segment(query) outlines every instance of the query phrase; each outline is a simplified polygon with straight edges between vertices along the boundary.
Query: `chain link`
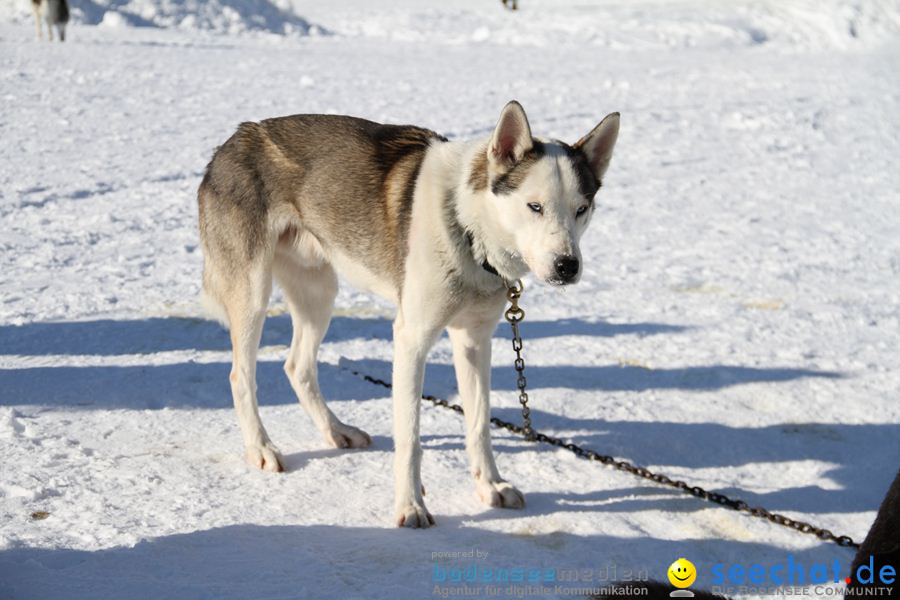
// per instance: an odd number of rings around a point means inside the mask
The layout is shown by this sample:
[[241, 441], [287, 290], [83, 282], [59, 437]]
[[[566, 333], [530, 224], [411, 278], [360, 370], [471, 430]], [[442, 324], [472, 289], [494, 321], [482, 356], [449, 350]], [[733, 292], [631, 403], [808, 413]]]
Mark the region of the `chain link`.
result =
[[[582, 459], [593, 461], [656, 483], [673, 488], [700, 499], [734, 510], [807, 534], [812, 534], [821, 540], [833, 542], [840, 546], [859, 549], [859, 545], [849, 536], [837, 535], [826, 529], [773, 512], [761, 507], [752, 507], [744, 501], [704, 489], [633, 464], [580, 446], [562, 439], [533, 430], [528, 406], [527, 381], [524, 374], [525, 364], [521, 353], [523, 346], [518, 324], [524, 319], [525, 313], [517, 304], [524, 288], [520, 280], [508, 285], [507, 296], [511, 305], [504, 314], [512, 329], [513, 349], [516, 355], [514, 366], [517, 373], [517, 385], [524, 423], [520, 426], [493, 416], [490, 420], [492, 424], [513, 433], [524, 436], [526, 440], [546, 444], [567, 450]], [[438, 406], [463, 414], [463, 408], [444, 399], [423, 394], [422, 398]], [[350, 372], [371, 383], [388, 389], [392, 387], [390, 382], [353, 370]]]
[[527, 441], [535, 441], [535, 433], [531, 426], [530, 411], [528, 404], [529, 397], [526, 390], [527, 380], [524, 373], [525, 369], [524, 359], [522, 355], [523, 345], [519, 330], [519, 324], [525, 317], [524, 310], [519, 307], [518, 302], [524, 289], [521, 280], [517, 280], [507, 286], [507, 298], [511, 304], [504, 314], [512, 329], [512, 347], [515, 353], [514, 368], [517, 374], [516, 384], [519, 391], [518, 399], [521, 406], [523, 422], [522, 433]]

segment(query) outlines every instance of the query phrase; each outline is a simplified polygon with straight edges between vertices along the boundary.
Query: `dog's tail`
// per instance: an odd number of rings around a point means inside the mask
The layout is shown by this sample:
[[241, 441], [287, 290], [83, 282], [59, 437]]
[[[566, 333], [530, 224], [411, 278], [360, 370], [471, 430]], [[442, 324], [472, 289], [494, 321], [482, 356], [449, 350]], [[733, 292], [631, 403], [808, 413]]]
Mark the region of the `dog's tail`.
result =
[[206, 232], [206, 208], [210, 202], [209, 165], [198, 189], [199, 228], [201, 247], [203, 251], [203, 263], [202, 286], [200, 303], [206, 315], [217, 321], [225, 328], [229, 328], [227, 313], [225, 306], [216, 293], [216, 276], [210, 260]]

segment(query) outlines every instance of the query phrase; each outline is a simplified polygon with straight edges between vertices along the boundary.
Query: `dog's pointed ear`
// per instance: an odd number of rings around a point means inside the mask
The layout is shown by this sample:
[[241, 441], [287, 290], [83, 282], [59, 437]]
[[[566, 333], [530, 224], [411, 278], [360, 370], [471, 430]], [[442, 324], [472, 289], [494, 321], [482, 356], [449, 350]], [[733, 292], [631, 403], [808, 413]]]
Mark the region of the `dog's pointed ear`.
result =
[[533, 146], [531, 131], [524, 109], [517, 101], [513, 100], [505, 106], [493, 133], [488, 149], [488, 159], [493, 164], [508, 167], [518, 162]]
[[617, 111], [608, 115], [589, 133], [576, 143], [574, 147], [583, 151], [598, 182], [601, 180], [609, 165], [618, 136], [620, 116]]

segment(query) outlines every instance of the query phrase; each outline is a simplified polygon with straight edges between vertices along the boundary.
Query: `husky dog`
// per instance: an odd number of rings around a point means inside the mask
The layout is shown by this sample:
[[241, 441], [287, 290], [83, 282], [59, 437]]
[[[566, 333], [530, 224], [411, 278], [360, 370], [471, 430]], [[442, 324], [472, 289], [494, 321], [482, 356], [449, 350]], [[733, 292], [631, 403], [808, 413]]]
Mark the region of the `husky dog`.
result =
[[385, 125], [347, 116], [298, 115], [244, 124], [214, 153], [198, 191], [200, 236], [204, 253], [203, 290], [229, 326], [233, 350], [231, 388], [249, 464], [267, 471], [283, 471], [283, 460], [262, 425], [257, 409], [255, 373], [258, 347], [274, 277], [283, 288], [292, 320], [293, 337], [284, 369], [299, 400], [329, 443], [338, 448], [362, 448], [372, 443], [366, 432], [341, 422], [325, 404], [317, 380], [316, 353], [329, 324], [338, 287], [338, 275], [397, 304], [394, 326], [393, 399], [395, 518], [398, 526], [427, 527], [435, 522], [424, 503], [420, 471], [419, 411], [427, 352], [445, 328], [452, 344], [459, 391], [465, 411], [466, 446], [478, 496], [492, 507], [523, 508], [524, 496], [500, 475], [491, 450], [489, 402], [491, 338], [505, 304], [506, 285], [531, 271], [538, 279], [559, 286], [576, 283], [582, 270], [579, 241], [592, 216], [595, 194], [609, 165], [619, 128], [619, 113], [610, 114], [575, 145], [534, 138], [523, 108], [515, 100], [506, 105], [490, 139], [454, 143], [431, 131], [413, 126]]
[[41, 17], [45, 20], [48, 31], [49, 40], [53, 41], [53, 26], [57, 28], [60, 41], [65, 41], [65, 28], [69, 18], [69, 8], [67, 0], [32, 0], [32, 6], [35, 18], [35, 24], [37, 36], [40, 40], [42, 37]]

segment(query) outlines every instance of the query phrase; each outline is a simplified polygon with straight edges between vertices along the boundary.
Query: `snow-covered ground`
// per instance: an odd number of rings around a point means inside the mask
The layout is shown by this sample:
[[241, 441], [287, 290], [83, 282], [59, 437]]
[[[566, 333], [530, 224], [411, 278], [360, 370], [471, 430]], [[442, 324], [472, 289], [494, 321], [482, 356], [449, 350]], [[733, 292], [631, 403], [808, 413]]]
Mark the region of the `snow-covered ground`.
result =
[[[861, 540], [900, 461], [900, 118], [900, 7], [894, 2], [521, 1], [518, 14], [487, 1], [269, 2], [146, 0], [77, 2], [66, 45], [36, 43], [26, 1], [0, 3], [0, 325], [0, 598], [432, 598], [432, 566], [646, 569], [657, 580], [678, 556], [689, 558], [700, 571], [695, 587], [709, 589], [712, 564], [832, 563], [838, 557], [846, 577], [852, 552], [495, 431], [500, 470], [526, 493], [528, 505], [521, 513], [487, 509], [476, 501], [467, 472], [459, 417], [423, 406], [424, 478], [437, 527], [423, 532], [392, 527], [390, 404], [385, 392], [351, 375], [351, 370], [390, 376], [390, 307], [346, 286], [321, 356], [322, 388], [340, 417], [374, 435], [371, 450], [329, 450], [295, 401], [281, 368], [291, 328], [276, 296], [264, 336], [259, 376], [262, 419], [287, 458], [288, 473], [274, 476], [247, 468], [229, 394], [229, 337], [198, 308], [200, 269], [194, 194], [211, 151], [242, 121], [301, 112], [331, 112], [423, 125], [456, 137], [486, 136], [506, 100], [521, 100], [537, 134], [574, 141], [607, 112], [622, 111], [622, 135], [583, 249], [588, 266], [581, 285], [561, 291], [526, 282], [524, 333], [536, 427]], [[495, 415], [517, 419], [507, 328], [499, 328], [494, 347]], [[448, 341], [442, 339], [430, 358], [425, 390], [444, 397], [455, 394]], [[489, 555], [480, 559], [432, 560], [432, 553], [476, 549]]]

